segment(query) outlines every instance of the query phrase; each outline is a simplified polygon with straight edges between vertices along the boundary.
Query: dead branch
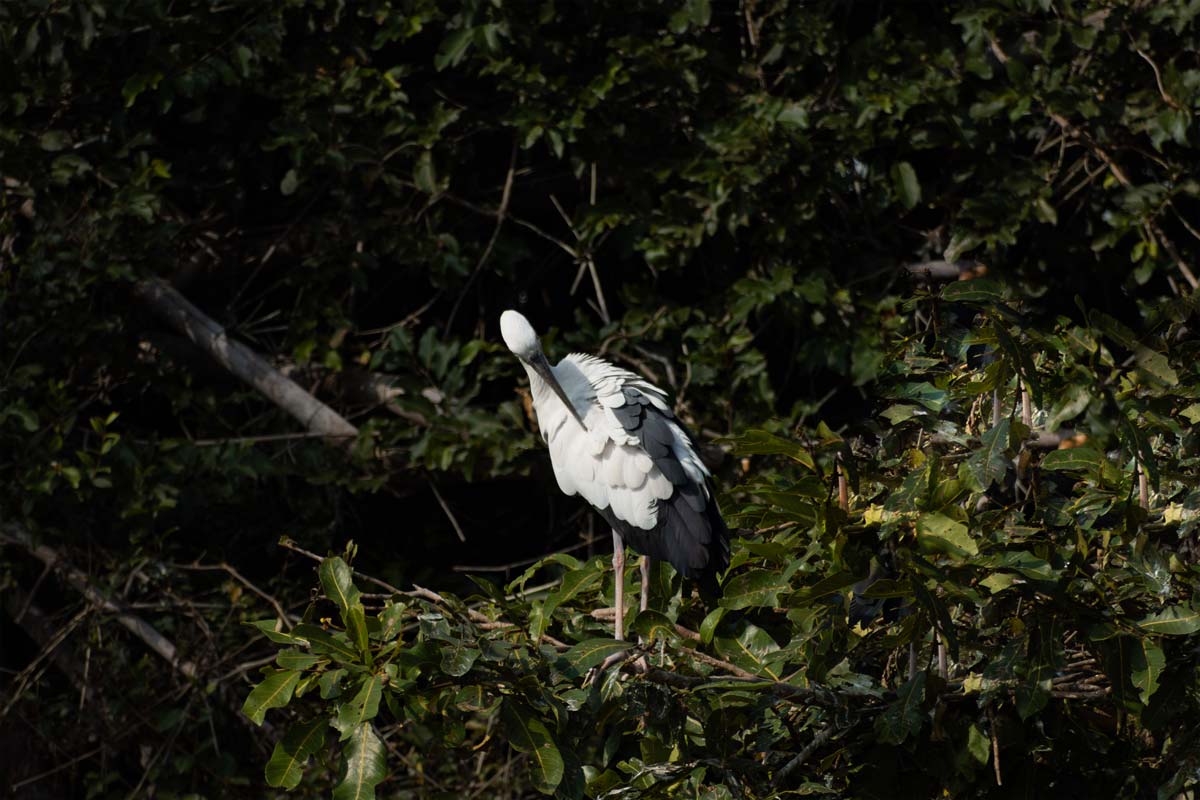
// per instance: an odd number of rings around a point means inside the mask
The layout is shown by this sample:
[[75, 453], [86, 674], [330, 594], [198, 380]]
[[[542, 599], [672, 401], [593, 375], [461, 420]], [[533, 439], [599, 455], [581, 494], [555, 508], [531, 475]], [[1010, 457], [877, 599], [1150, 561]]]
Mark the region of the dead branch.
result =
[[135, 293], [161, 317], [206, 351], [221, 365], [261, 393], [300, 422], [310, 431], [318, 433], [342, 446], [348, 446], [358, 434], [358, 429], [332, 409], [308, 393], [247, 346], [229, 337], [225, 329], [194, 305], [167, 282], [157, 278], [139, 282], [134, 289]]
[[193, 663], [181, 659], [174, 644], [142, 618], [126, 612], [94, 586], [83, 572], [67, 564], [57, 551], [45, 545], [36, 545], [29, 534], [15, 525], [9, 524], [0, 529], [0, 541], [19, 545], [36, 558], [48, 566], [57, 566], [65, 580], [99, 610], [116, 615], [115, 619], [189, 680], [195, 678], [198, 671]]

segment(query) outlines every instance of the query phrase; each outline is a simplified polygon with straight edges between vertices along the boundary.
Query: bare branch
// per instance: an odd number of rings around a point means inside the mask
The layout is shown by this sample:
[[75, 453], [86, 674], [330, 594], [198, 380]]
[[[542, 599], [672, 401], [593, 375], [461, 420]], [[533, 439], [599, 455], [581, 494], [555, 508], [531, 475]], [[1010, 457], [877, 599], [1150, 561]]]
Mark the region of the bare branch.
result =
[[19, 545], [46, 565], [59, 567], [65, 580], [99, 610], [114, 614], [117, 621], [131, 632], [188, 679], [196, 678], [197, 670], [193, 663], [181, 659], [174, 644], [141, 617], [126, 612], [94, 586], [83, 572], [66, 564], [58, 552], [45, 545], [36, 545], [29, 534], [15, 525], [7, 524], [0, 533], [0, 540]]
[[207, 352], [221, 365], [261, 393], [304, 425], [308, 430], [319, 434], [343, 446], [348, 446], [358, 434], [357, 428], [333, 410], [304, 390], [244, 344], [230, 338], [224, 328], [190, 302], [172, 286], [160, 279], [151, 279], [135, 284], [135, 293], [159, 315]]

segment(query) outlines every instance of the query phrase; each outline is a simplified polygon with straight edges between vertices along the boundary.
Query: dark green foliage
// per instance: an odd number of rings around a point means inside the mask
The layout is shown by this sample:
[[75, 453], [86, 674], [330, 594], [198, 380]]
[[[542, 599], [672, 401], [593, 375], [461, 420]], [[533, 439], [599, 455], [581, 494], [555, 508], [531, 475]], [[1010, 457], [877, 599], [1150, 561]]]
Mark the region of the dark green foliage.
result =
[[[1200, 350], [1196, 339], [1198, 22], [1195, 3], [657, 2], [316, 1], [21, 0], [0, 6], [0, 442], [1, 750], [16, 796], [264, 796], [265, 784], [308, 796], [558, 796], [1165, 797], [1195, 790], [1197, 559]], [[604, 355], [667, 388], [715, 462], [726, 517], [740, 528], [720, 604], [705, 605], [660, 565], [649, 612], [629, 611], [627, 629], [645, 638], [647, 673], [618, 667], [583, 681], [617, 646], [610, 640], [613, 579], [605, 557], [539, 556], [582, 545], [593, 523], [558, 493], [494, 323], [504, 307], [523, 308], [555, 357], [575, 348]], [[154, 275], [168, 279], [205, 313], [359, 427], [350, 454], [320, 440], [161, 321], [132, 289]], [[453, 564], [511, 564], [506, 586], [448, 571]], [[326, 555], [353, 538], [362, 551], [312, 564], [275, 541]], [[354, 577], [348, 564], [391, 585], [438, 587], [406, 598]], [[847, 617], [852, 591], [873, 610], [858, 628]]]

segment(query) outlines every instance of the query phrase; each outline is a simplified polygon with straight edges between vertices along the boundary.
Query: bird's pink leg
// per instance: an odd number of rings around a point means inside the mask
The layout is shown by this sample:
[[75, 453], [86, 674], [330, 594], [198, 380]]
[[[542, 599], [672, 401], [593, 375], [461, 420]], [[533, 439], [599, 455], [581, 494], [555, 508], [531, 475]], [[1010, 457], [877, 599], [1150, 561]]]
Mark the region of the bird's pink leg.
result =
[[617, 531], [613, 530], [613, 540], [614, 552], [612, 561], [615, 575], [615, 639], [624, 641], [624, 572], [625, 560], [623, 540]]
[[640, 605], [640, 611], [646, 611], [648, 608], [650, 577], [652, 563], [652, 559], [644, 554], [641, 558], [641, 582]]

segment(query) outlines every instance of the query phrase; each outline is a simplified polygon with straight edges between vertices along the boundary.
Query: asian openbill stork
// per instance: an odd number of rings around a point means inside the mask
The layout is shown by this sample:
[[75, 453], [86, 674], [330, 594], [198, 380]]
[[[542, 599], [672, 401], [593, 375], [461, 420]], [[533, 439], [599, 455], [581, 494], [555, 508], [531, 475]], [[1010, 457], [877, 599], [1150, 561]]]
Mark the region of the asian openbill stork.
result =
[[579, 353], [569, 354], [553, 367], [546, 358], [534, 329], [523, 315], [510, 309], [500, 316], [501, 333], [507, 346], [519, 358], [529, 378], [533, 404], [541, 434], [548, 446], [558, 487], [567, 495], [581, 494], [612, 527], [616, 581], [616, 639], [624, 639], [624, 543], [641, 553], [641, 610], [646, 609], [651, 559], [667, 560], [684, 577], [698, 580], [706, 591], [717, 592], [717, 577], [729, 564], [729, 533], [713, 495], [710, 473], [697, 454], [691, 437], [666, 403], [666, 393], [639, 376], [599, 358]]

